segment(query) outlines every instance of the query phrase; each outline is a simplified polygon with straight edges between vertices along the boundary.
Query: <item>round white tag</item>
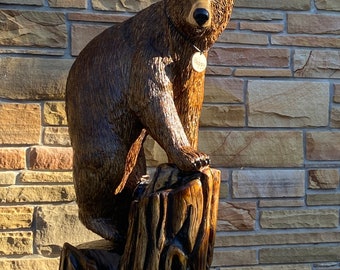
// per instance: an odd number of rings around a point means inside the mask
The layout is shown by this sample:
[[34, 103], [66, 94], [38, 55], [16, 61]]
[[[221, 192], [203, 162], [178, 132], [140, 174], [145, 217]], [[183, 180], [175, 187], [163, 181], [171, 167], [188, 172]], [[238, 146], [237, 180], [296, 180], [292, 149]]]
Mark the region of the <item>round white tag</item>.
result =
[[191, 60], [193, 69], [198, 72], [201, 72], [205, 70], [207, 66], [207, 60], [205, 56], [202, 52], [195, 52], [193, 55]]

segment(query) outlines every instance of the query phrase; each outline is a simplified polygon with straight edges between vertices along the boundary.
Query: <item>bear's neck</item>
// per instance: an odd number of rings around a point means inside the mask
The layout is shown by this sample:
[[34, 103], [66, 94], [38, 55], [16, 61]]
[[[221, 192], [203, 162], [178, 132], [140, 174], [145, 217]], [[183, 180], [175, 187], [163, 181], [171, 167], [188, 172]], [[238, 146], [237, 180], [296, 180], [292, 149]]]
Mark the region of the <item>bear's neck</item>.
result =
[[168, 29], [170, 33], [171, 39], [171, 40], [176, 41], [179, 43], [180, 47], [188, 47], [188, 46], [196, 50], [197, 51], [203, 52], [208, 51], [215, 41], [212, 34], [210, 29], [206, 29], [201, 31], [198, 33], [193, 33], [193, 31], [190, 35], [186, 33], [188, 31], [182, 31], [183, 27], [181, 27], [181, 29], [175, 25], [170, 16], [166, 13], [166, 16], [168, 24]]
[[203, 52], [207, 52], [213, 44], [213, 43], [215, 43], [208, 38], [212, 35], [207, 34], [198, 36], [191, 36], [187, 35], [176, 27], [171, 21], [169, 17], [168, 19], [169, 23], [170, 33], [171, 36], [173, 41], [177, 42], [179, 46], [178, 46], [181, 51], [186, 47], [190, 48], [195, 51]]

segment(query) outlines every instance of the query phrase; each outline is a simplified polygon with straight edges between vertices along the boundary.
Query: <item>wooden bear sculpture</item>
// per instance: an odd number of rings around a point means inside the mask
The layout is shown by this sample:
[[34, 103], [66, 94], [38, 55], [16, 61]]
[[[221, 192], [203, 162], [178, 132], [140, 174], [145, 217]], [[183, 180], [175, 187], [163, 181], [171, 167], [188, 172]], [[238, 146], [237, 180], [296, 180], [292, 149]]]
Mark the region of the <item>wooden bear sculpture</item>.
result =
[[209, 157], [197, 150], [199, 120], [204, 94], [204, 74], [207, 52], [227, 25], [232, 10], [233, 0], [163, 0], [150, 6], [123, 23], [109, 28], [92, 40], [81, 52], [71, 68], [67, 82], [66, 103], [70, 137], [74, 151], [74, 180], [80, 219], [87, 228], [107, 239], [123, 243], [128, 225], [128, 214], [134, 191], [146, 171], [145, 159], [142, 144], [146, 134], [151, 135], [166, 152], [170, 162], [175, 163], [180, 170], [189, 171], [200, 170], [209, 164]]

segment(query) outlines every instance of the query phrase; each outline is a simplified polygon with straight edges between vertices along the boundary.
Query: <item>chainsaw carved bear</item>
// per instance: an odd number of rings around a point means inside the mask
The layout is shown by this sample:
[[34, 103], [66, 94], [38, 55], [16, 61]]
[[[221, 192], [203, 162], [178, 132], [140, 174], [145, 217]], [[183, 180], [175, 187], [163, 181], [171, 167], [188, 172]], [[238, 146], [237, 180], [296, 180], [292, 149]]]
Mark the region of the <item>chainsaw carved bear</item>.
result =
[[201, 56], [206, 57], [209, 49], [227, 25], [230, 18], [233, 0], [163, 0], [150, 6], [125, 22], [107, 29], [91, 41], [81, 52], [71, 68], [67, 82], [66, 97], [66, 105], [71, 141], [74, 152], [74, 180], [80, 219], [86, 227], [105, 238], [123, 243], [128, 226], [128, 214], [134, 191], [146, 169], [145, 160], [142, 143], [147, 133], [154, 138], [166, 152], [170, 162], [175, 163], [180, 170], [189, 171], [199, 170], [208, 165], [209, 157], [197, 150], [199, 118], [204, 94], [204, 72], [195, 70], [191, 58], [197, 50]]

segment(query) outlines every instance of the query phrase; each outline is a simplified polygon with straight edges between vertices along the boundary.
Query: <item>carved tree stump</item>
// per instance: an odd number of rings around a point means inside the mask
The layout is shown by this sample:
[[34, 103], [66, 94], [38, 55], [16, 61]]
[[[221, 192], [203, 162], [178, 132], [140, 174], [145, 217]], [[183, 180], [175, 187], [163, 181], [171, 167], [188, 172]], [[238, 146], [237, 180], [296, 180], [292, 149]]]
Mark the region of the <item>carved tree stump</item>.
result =
[[147, 185], [141, 185], [139, 190], [141, 195], [132, 203], [129, 216], [130, 224], [128, 229], [127, 240], [123, 255], [119, 258], [112, 244], [104, 240], [94, 243], [86, 243], [76, 248], [66, 243], [63, 249], [60, 264], [60, 270], [118, 270], [188, 270], [204, 270], [209, 269], [213, 256], [213, 248], [215, 239], [220, 182], [220, 171], [208, 168], [202, 172], [190, 173], [181, 172], [176, 167], [166, 164], [158, 167], [154, 179]]
[[130, 211], [130, 225], [128, 231], [127, 243], [120, 264], [120, 270], [142, 270], [146, 269], [151, 270], [189, 269], [196, 270], [209, 269], [212, 261], [215, 237], [220, 181], [220, 171], [208, 168], [201, 173], [184, 173], [175, 168], [168, 165], [163, 165], [158, 168], [153, 181], [149, 184], [139, 199], [133, 202]]

